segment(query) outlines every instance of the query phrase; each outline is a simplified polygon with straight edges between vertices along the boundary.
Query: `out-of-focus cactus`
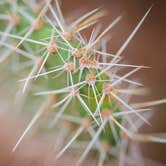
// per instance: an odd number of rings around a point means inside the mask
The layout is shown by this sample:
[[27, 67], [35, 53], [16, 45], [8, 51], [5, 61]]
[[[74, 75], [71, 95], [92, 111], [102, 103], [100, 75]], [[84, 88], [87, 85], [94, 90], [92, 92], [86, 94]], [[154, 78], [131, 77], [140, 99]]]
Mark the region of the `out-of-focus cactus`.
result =
[[[117, 52], [116, 54], [106, 53], [104, 44], [108, 41], [107, 33], [121, 20], [121, 15], [112, 21], [105, 30], [100, 33], [100, 26], [97, 24], [100, 18], [104, 16], [106, 12], [100, 9], [96, 9], [84, 14], [82, 17], [67, 25], [61, 11], [58, 0], [53, 1], [49, 0], [39, 3], [33, 1], [11, 0], [4, 0], [0, 2], [0, 49], [1, 53], [0, 58], [1, 63], [11, 56], [17, 57], [19, 64], [16, 68], [22, 67], [25, 72], [29, 72], [28, 76], [20, 80], [21, 87], [21, 91], [18, 92], [16, 106], [22, 109], [26, 106], [28, 111], [29, 107], [25, 105], [27, 100], [33, 105], [37, 98], [42, 102], [28, 126], [23, 133], [12, 150], [15, 151], [23, 139], [37, 121], [44, 118], [44, 116], [48, 111], [50, 114], [49, 120], [44, 124], [46, 128], [51, 128], [57, 131], [57, 135], [62, 132], [60, 139], [62, 147], [55, 157], [59, 158], [68, 148], [77, 149], [84, 149], [77, 164], [80, 164], [89, 153], [99, 152], [99, 165], [103, 165], [104, 161], [107, 161], [113, 157], [118, 157], [119, 152], [124, 141], [129, 140], [148, 142], [155, 142], [166, 143], [165, 139], [158, 136], [142, 134], [137, 133], [140, 124], [149, 123], [147, 119], [140, 113], [149, 111], [149, 106], [165, 103], [165, 99], [157, 101], [138, 103], [129, 103], [129, 99], [135, 95], [142, 95], [145, 91], [141, 84], [135, 81], [128, 79], [129, 76], [141, 69], [147, 67], [121, 63], [121, 55], [144, 21], [151, 9], [150, 7], [143, 17]], [[89, 40], [80, 34], [82, 31], [90, 26], [94, 27]], [[128, 72], [120, 77], [117, 72], [125, 68], [132, 69]], [[135, 122], [130, 117], [131, 115], [135, 115]], [[18, 70], [18, 74], [23, 72]]]

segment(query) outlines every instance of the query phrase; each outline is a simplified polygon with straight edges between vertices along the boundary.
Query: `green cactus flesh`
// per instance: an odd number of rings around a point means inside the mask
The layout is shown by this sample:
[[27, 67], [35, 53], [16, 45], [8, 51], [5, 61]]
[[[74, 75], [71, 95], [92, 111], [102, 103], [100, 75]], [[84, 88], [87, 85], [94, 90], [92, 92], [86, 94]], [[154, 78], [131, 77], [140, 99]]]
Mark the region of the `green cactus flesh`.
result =
[[[79, 81], [79, 77], [80, 69], [79, 71], [80, 63], [80, 58], [75, 58], [72, 54], [71, 50], [64, 40], [53, 28], [49, 23], [42, 20], [43, 26], [38, 30], [33, 30], [33, 31], [28, 38], [37, 41], [43, 41], [49, 44], [51, 36], [55, 36], [52, 39], [57, 45], [60, 49], [57, 48], [57, 51], [50, 53], [48, 58], [46, 61], [44, 66], [46, 71], [49, 71], [49, 69], [57, 66], [61, 66], [69, 62], [75, 63], [75, 68], [79, 70], [72, 72], [73, 83], [70, 79], [67, 84], [67, 71], [63, 71], [63, 72], [58, 78], [53, 78], [60, 73], [59, 72], [51, 73], [47, 75], [47, 79], [44, 83], [45, 88], [49, 90], [56, 90], [60, 89], [77, 84], [78, 83], [86, 80], [86, 76], [89, 74], [97, 75], [97, 72], [101, 72], [101, 70], [94, 66], [93, 68], [84, 68], [80, 79]], [[79, 93], [85, 95], [82, 98], [91, 112], [94, 113], [97, 106], [94, 94], [91, 86], [86, 83], [81, 89], [80, 87]], [[73, 98], [73, 103], [75, 100], [75, 104], [70, 104], [64, 112], [64, 114], [75, 116], [81, 118], [90, 117], [89, 113], [85, 110], [77, 99]], [[43, 56], [47, 52], [47, 46], [45, 46], [27, 41], [26, 40], [18, 47], [28, 53], [27, 47], [32, 50], [33, 54], [44, 59]], [[17, 12], [16, 13], [20, 20], [19, 24], [14, 26], [10, 34], [20, 34], [21, 33], [22, 38], [26, 33], [25, 29], [32, 26], [32, 22], [31, 22]], [[101, 97], [103, 84], [107, 81], [104, 80], [109, 80], [109, 76], [104, 73], [97, 78], [96, 77], [95, 89], [98, 102]], [[109, 100], [109, 97], [105, 97], [103, 102], [99, 110], [108, 109], [114, 112], [119, 112], [119, 108], [116, 102], [113, 98]], [[107, 140], [111, 145], [115, 144], [110, 127], [109, 125], [105, 127], [105, 130], [110, 132], [102, 132], [100, 136], [102, 140]], [[19, 1], [19, 3], [17, 3], [17, 7], [22, 9], [35, 19], [37, 15], [33, 13], [31, 9], [26, 5], [22, 2]], [[68, 41], [72, 47], [78, 50], [80, 50], [86, 46], [73, 38]], [[10, 13], [12, 7], [8, 4], [0, 7], [0, 12], [4, 14], [7, 10]], [[95, 57], [94, 53], [88, 52], [86, 56], [89, 60], [93, 61]], [[39, 77], [32, 81], [39, 85], [43, 78]], [[65, 95], [63, 94], [56, 94], [56, 99], [57, 97], [59, 101], [63, 99]], [[15, 43], [19, 43], [20, 39], [13, 39], [12, 42]], [[4, 21], [2, 26], [1, 24], [1, 30], [5, 26], [6, 22]], [[59, 109], [54, 109], [53, 112], [57, 113]], [[60, 28], [57, 26], [54, 27], [60, 31]], [[25, 61], [25, 58], [20, 57], [22, 61]], [[116, 130], [118, 134], [119, 132], [118, 126]], [[59, 55], [63, 58], [63, 62], [62, 60]], [[93, 121], [93, 118], [90, 119]], [[41, 50], [40, 52], [37, 50]]]

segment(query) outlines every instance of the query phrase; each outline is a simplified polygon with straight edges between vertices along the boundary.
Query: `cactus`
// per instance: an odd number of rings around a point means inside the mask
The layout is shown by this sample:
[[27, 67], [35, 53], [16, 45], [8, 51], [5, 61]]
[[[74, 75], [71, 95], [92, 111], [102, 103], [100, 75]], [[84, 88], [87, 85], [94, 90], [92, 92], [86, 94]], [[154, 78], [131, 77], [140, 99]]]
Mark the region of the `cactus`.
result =
[[[121, 150], [122, 142], [129, 140], [145, 142], [154, 142], [165, 143], [166, 140], [158, 135], [152, 135], [142, 134], [137, 132], [140, 124], [149, 123], [147, 119], [141, 114], [150, 110], [149, 106], [165, 103], [166, 99], [140, 103], [130, 103], [129, 99], [136, 95], [141, 95], [145, 93], [146, 89], [142, 88], [142, 84], [127, 78], [146, 66], [142, 66], [126, 64], [121, 63], [123, 52], [139, 29], [153, 7], [150, 7], [120, 48], [116, 54], [107, 53], [104, 48], [108, 39], [107, 34], [112, 28], [116, 28], [116, 24], [121, 20], [122, 16], [119, 16], [112, 21], [104, 31], [100, 32], [100, 27], [98, 24], [100, 18], [105, 16], [106, 12], [98, 8], [86, 13], [80, 18], [69, 24], [66, 23], [60, 8], [58, 0], [52, 1], [50, 0], [40, 3], [23, 0], [2, 0], [0, 7], [0, 49], [3, 54], [1, 54], [0, 61], [3, 62], [11, 56], [17, 57], [18, 62], [16, 65], [17, 73], [21, 79], [19, 80], [20, 86], [17, 97], [16, 105], [18, 109], [23, 110], [27, 107], [27, 115], [31, 108], [26, 105], [26, 100], [30, 105], [40, 102], [37, 110], [29, 124], [13, 148], [13, 152], [16, 150], [35, 123], [39, 121], [43, 121], [44, 128], [50, 131], [56, 131], [62, 134], [61, 140], [62, 144], [61, 148], [56, 155], [57, 159], [63, 155], [68, 148], [74, 149], [76, 148], [84, 150], [77, 163], [79, 166], [89, 153], [93, 156], [93, 152], [99, 154], [99, 164], [100, 166], [114, 157], [119, 158], [118, 155]], [[89, 40], [82, 35], [82, 31], [92, 26], [94, 27]], [[121, 76], [118, 75], [118, 71], [129, 67], [129, 72]], [[130, 115], [135, 115], [136, 121], [134, 122]], [[45, 122], [45, 115], [49, 112], [51, 116], [47, 117]], [[22, 74], [27, 75], [22, 79]], [[127, 154], [127, 147], [124, 152]], [[19, 70], [19, 65], [23, 67]]]

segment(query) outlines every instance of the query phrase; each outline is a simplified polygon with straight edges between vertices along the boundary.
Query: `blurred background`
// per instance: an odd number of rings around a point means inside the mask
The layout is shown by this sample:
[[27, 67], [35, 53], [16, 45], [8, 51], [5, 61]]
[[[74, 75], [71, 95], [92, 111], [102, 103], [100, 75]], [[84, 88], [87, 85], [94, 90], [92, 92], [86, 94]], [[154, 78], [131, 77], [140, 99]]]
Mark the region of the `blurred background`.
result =
[[[108, 12], [107, 18], [103, 18], [104, 26], [108, 25], [114, 18], [122, 14], [123, 18], [117, 26], [111, 32], [112, 38], [108, 48], [111, 53], [115, 53], [125, 40], [137, 23], [142, 17], [150, 6], [154, 3], [154, 5], [149, 15], [136, 35], [126, 49], [123, 54], [127, 60], [127, 62], [140, 65], [150, 66], [151, 68], [142, 70], [141, 72], [138, 72], [137, 76], [151, 92], [148, 96], [144, 97], [145, 100], [155, 100], [166, 97], [166, 21], [166, 1], [164, 0], [114, 0], [62, 0], [62, 11], [64, 11], [64, 15], [72, 19], [76, 18], [80, 15], [97, 7], [104, 7]], [[37, 141], [41, 139], [32, 139], [15, 154], [11, 154], [11, 148], [27, 123], [23, 118], [13, 117], [13, 113], [10, 117], [2, 114], [0, 121], [0, 148], [0, 165], [41, 165], [42, 161], [47, 157], [50, 148], [42, 142]], [[162, 105], [155, 108], [155, 112], [153, 117], [150, 121], [153, 127], [145, 126], [140, 130], [143, 132], [166, 132], [166, 105]], [[143, 155], [147, 158], [158, 161], [164, 165], [166, 165], [166, 145], [149, 143], [145, 144], [141, 144]], [[10, 101], [12, 98], [9, 91], [7, 91], [0, 85], [0, 107], [3, 111], [12, 109], [10, 105]], [[65, 165], [72, 160], [66, 157], [56, 165]], [[1, 69], [1, 84], [7, 78], [3, 76], [3, 71]], [[37, 145], [32, 152], [31, 148], [34, 144]], [[25, 153], [28, 148], [29, 154]], [[157, 166], [160, 164], [153, 164]], [[88, 164], [92, 166], [92, 163]]]

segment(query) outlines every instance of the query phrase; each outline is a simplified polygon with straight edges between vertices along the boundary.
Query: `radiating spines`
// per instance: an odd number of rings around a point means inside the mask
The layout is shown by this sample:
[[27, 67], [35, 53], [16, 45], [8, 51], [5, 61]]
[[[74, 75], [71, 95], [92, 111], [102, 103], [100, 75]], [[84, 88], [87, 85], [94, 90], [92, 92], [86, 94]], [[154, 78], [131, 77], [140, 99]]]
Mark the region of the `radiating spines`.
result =
[[[19, 56], [20, 63], [25, 66], [26, 59], [29, 65], [24, 70], [30, 73], [20, 80], [23, 84], [23, 89], [24, 94], [19, 92], [20, 102], [24, 101], [28, 97], [30, 93], [34, 93], [36, 98], [45, 97], [40, 107], [21, 136], [13, 149], [14, 152], [19, 146], [23, 139], [38, 120], [42, 117], [44, 118], [44, 113], [51, 110], [52, 120], [49, 124], [49, 128], [61, 129], [59, 134], [62, 139], [57, 146], [61, 150], [57, 152], [57, 159], [63, 155], [69, 149], [80, 148], [83, 152], [77, 164], [81, 164], [91, 151], [98, 152], [99, 156], [99, 165], [102, 166], [107, 159], [111, 156], [120, 158], [120, 163], [124, 164], [124, 159], [126, 154], [129, 141], [150, 142], [166, 143], [166, 140], [163, 135], [153, 134], [147, 135], [142, 133], [138, 133], [138, 129], [142, 124], [146, 123], [150, 126], [149, 119], [144, 115], [152, 111], [151, 106], [166, 103], [165, 99], [154, 101], [138, 103], [132, 103], [129, 99], [136, 95], [141, 96], [147, 94], [147, 89], [140, 83], [132, 79], [132, 75], [137, 73], [138, 71], [148, 67], [140, 65], [122, 63], [123, 52], [136, 34], [147, 17], [152, 7], [150, 7], [138, 23], [134, 29], [115, 54], [111, 52], [107, 52], [106, 46], [108, 41], [111, 37], [107, 35], [109, 31], [117, 26], [122, 17], [118, 15], [102, 32], [100, 18], [105, 15], [105, 10], [98, 8], [86, 13], [82, 16], [69, 24], [66, 21], [61, 10], [59, 1], [55, 0], [52, 6], [53, 1], [49, 0], [38, 4], [37, 2], [25, 1], [21, 4], [16, 1], [4, 1], [2, 4], [6, 2], [10, 7], [10, 14], [0, 13], [0, 19], [6, 23], [3, 29], [0, 33], [0, 51], [3, 51], [0, 61], [3, 62], [12, 55], [12, 52]], [[88, 40], [82, 35], [82, 31], [93, 25], [93, 28]], [[42, 88], [38, 91], [31, 89], [32, 83]], [[41, 80], [45, 80], [47, 82], [45, 87], [41, 86]], [[119, 72], [127, 68], [128, 72], [121, 74]], [[65, 127], [64, 123], [73, 124]], [[60, 132], [64, 129], [67, 133]]]

